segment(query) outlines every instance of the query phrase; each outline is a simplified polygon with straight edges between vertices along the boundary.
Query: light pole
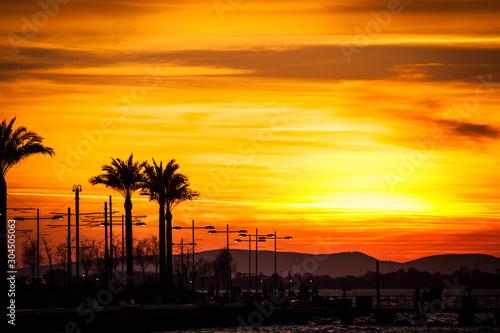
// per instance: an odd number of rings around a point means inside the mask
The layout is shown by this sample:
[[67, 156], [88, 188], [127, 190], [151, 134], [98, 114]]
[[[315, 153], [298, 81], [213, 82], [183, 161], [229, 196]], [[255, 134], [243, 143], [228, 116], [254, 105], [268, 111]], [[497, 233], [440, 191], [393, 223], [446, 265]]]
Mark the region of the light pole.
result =
[[[66, 212], [68, 218], [67, 225], [67, 247], [66, 245], [67, 251], [67, 269], [68, 275], [67, 277], [68, 289], [71, 289], [72, 277], [72, 258], [71, 260], [72, 255], [71, 236], [71, 215], [72, 215], [70, 206], [69, 208], [68, 206], [67, 214]], [[65, 225], [55, 224], [49, 224], [48, 226], [49, 226], [53, 228], [58, 227], [62, 227]]]
[[[114, 247], [113, 243], [112, 225], [122, 225], [122, 283], [123, 285], [124, 273], [124, 264], [125, 252], [124, 254], [125, 233], [124, 228], [125, 224], [124, 219], [124, 215], [121, 215], [121, 223], [113, 223], [112, 220], [113, 212], [111, 208], [112, 204], [110, 195], [109, 223], [107, 220], [108, 216], [106, 211], [102, 212], [86, 213], [80, 215], [85, 215], [84, 222], [90, 222], [88, 223], [104, 221], [92, 226], [109, 226], [109, 246], [105, 246], [108, 251], [108, 263], [109, 267], [113, 268], [113, 251]], [[139, 218], [145, 218], [145, 215], [135, 215], [131, 217], [139, 222]], [[147, 224], [140, 222], [134, 224], [140, 226], [144, 226]], [[105, 244], [107, 241], [106, 230], [105, 232]]]
[[257, 263], [258, 257], [258, 242], [266, 242], [266, 238], [274, 236], [273, 234], [261, 235], [258, 234], [258, 230], [256, 227], [256, 236], [255, 234], [256, 242], [256, 284], [255, 282], [256, 290], [256, 294], [258, 290], [258, 261]]
[[182, 283], [186, 285], [187, 288], [187, 274], [184, 273], [184, 267], [185, 269], [184, 262], [184, 250], [183, 252], [184, 246], [184, 242], [182, 237], [181, 239], [181, 243], [172, 243], [173, 246], [180, 246], [181, 252], [181, 275]]
[[105, 233], [105, 240], [104, 245], [105, 243], [104, 256], [104, 286], [107, 286], [108, 282], [108, 267], [109, 269], [108, 263], [109, 259], [108, 246], [108, 236], [107, 207], [107, 202], [104, 202], [104, 213]]
[[[272, 235], [272, 234], [263, 235], [259, 235], [258, 233], [258, 229], [256, 227], [255, 242], [255, 289], [255, 293], [259, 292], [258, 291], [258, 243], [261, 242], [266, 242], [266, 238]], [[237, 242], [242, 241], [238, 239], [234, 241]], [[240, 235], [240, 237], [244, 237], [247, 235]]]
[[113, 226], [112, 219], [113, 212], [112, 209], [112, 197], [110, 194], [109, 199], [109, 242], [110, 240], [109, 249], [110, 247], [109, 254], [109, 259], [108, 257], [109, 262], [109, 266], [112, 270], [113, 268], [113, 255], [114, 257], [113, 248], [113, 237], [112, 224]]
[[[83, 214], [81, 214], [79, 210], [79, 193], [81, 190], [81, 185], [74, 185], [73, 190], [75, 193], [75, 203], [76, 209], [75, 214], [76, 218], [75, 227], [75, 240], [76, 244], [74, 248], [76, 249], [76, 267], [77, 265], [76, 274], [76, 283], [78, 287], [79, 275], [79, 264], [80, 258], [79, 254], [80, 250], [79, 241], [79, 216]], [[71, 288], [72, 263], [71, 259], [72, 255], [71, 247], [71, 209], [69, 206], [67, 213], [59, 213], [63, 215], [67, 214], [68, 218], [67, 229], [68, 231], [67, 238], [68, 246], [67, 244], [68, 254], [67, 252], [68, 260], [68, 288]], [[82, 215], [100, 215], [103, 212], [94, 212], [92, 213], [86, 213]], [[47, 226], [54, 227], [63, 227], [66, 225], [56, 224], [50, 224]], [[110, 216], [112, 212], [110, 203]], [[52, 212], [51, 214], [56, 214], [56, 212]]]
[[[125, 236], [124, 229], [124, 215], [122, 215], [122, 219], [121, 223], [115, 223], [107, 222], [107, 218], [105, 218], [104, 222], [99, 223], [98, 226], [102, 227], [103, 225], [105, 228], [105, 238], [107, 241], [106, 233], [108, 224], [111, 229], [112, 225], [121, 225], [122, 227], [122, 283], [123, 285], [124, 273], [124, 240]], [[142, 222], [137, 222], [133, 225], [138, 226], [146, 226], [146, 223]], [[107, 250], [107, 246], [105, 244], [106, 248]], [[107, 216], [106, 213], [105, 216]]]
[[246, 235], [247, 234], [240, 234], [239, 237], [247, 237], [248, 235], [248, 239], [247, 240], [235, 239], [234, 242], [238, 243], [243, 242], [245, 241], [249, 243], [249, 247], [248, 251], [249, 253], [248, 266], [248, 290], [250, 293], [251, 289], [251, 242], [252, 242], [250, 234]]
[[68, 249], [67, 257], [68, 264], [67, 262], [68, 268], [68, 289], [71, 289], [71, 270], [72, 272], [71, 265], [71, 209], [72, 208], [68, 207], [68, 226], [67, 224], [68, 230], [68, 237], [67, 235]]
[[277, 281], [279, 277], [279, 276], [277, 272], [277, 239], [279, 239], [290, 240], [294, 238], [290, 236], [282, 237], [278, 237], [276, 236], [276, 232], [275, 230], [274, 234], [269, 234], [268, 233], [267, 238], [273, 238], [274, 240], [274, 273], [272, 277], [273, 277], [274, 281], [274, 289], [276, 290], [277, 285]]
[[229, 247], [229, 234], [232, 233], [239, 233], [240, 235], [248, 233], [247, 232], [247, 230], [229, 230], [229, 224], [226, 224], [226, 231], [222, 231], [212, 230], [208, 231], [208, 234], [215, 234], [219, 233], [226, 234], [226, 244], [227, 242], [226, 249], [227, 253], [226, 254], [226, 268], [228, 275], [228, 284], [227, 282], [228, 290], [228, 294], [229, 300], [231, 295], [232, 287], [232, 277], [231, 268], [229, 262], [229, 254], [230, 256]]
[[37, 276], [40, 276], [39, 265], [40, 267], [40, 220], [59, 220], [63, 218], [61, 215], [56, 215], [52, 217], [40, 217], [39, 210], [38, 208], [37, 210], [37, 214], [36, 218], [32, 218], [16, 217], [12, 220], [19, 221], [32, 220], [36, 220], [37, 222], [37, 243], [36, 260], [37, 272]]
[[194, 230], [197, 229], [209, 229], [211, 230], [215, 228], [212, 226], [199, 227], [195, 227], [195, 223], [193, 219], [192, 221], [192, 226], [190, 227], [184, 227], [176, 226], [172, 227], [172, 230], [181, 230], [185, 229], [188, 230], [192, 230], [192, 243], [189, 245], [192, 245], [192, 272], [189, 274], [191, 279], [193, 280], [193, 292], [195, 289], [195, 279], [197, 278], [197, 274], [195, 271], [195, 265], [194, 261], [195, 257], [195, 247]]
[[76, 232], [75, 236], [76, 240], [76, 282], [77, 288], [79, 285], [79, 277], [80, 265], [79, 250], [80, 252], [79, 245], [79, 194], [82, 190], [82, 186], [80, 185], [73, 185], [73, 192], [75, 192], [75, 206], [76, 228]]

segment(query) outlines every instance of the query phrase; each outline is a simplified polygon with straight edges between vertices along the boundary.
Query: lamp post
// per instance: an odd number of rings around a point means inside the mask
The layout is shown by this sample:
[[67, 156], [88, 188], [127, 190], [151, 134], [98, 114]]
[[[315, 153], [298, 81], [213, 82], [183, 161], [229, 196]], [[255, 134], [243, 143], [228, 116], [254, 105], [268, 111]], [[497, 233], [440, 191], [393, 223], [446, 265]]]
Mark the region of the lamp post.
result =
[[251, 289], [251, 244], [252, 240], [251, 239], [251, 235], [241, 234], [240, 233], [239, 237], [247, 237], [248, 235], [248, 239], [247, 240], [235, 239], [234, 242], [238, 243], [243, 242], [245, 241], [249, 243], [249, 247], [248, 251], [249, 255], [248, 264], [248, 290], [250, 293]]
[[[72, 254], [71, 249], [74, 248], [76, 249], [76, 264], [79, 268], [79, 253], [80, 248], [78, 239], [79, 241], [79, 223], [80, 225], [79, 216], [84, 214], [87, 219], [89, 216], [102, 215], [104, 212], [81, 213], [79, 211], [79, 203], [76, 204], [78, 211], [73, 214], [78, 217], [75, 223], [75, 236], [76, 246], [72, 247], [71, 244], [71, 216], [72, 214], [69, 206], [67, 213], [59, 213], [63, 215], [67, 214], [68, 218], [67, 229], [67, 239], [68, 245], [66, 246], [68, 250], [68, 287], [71, 288], [71, 280], [72, 264], [71, 260]], [[110, 265], [112, 265], [112, 260], [113, 256], [112, 251], [113, 247], [112, 234], [112, 227], [110, 224], [110, 246], [109, 246], [111, 254], [108, 256]], [[109, 214], [109, 221], [111, 222], [113, 213], [112, 208], [111, 197], [110, 195]], [[53, 228], [58, 227], [63, 227], [67, 225], [55, 224], [47, 225]], [[82, 189], [74, 188], [74, 191], [79, 193], [81, 190]], [[78, 195], [76, 202], [79, 202], [79, 194]], [[79, 269], [77, 269], [77, 276], [79, 276]], [[51, 214], [56, 214], [56, 212], [52, 212]], [[106, 216], [106, 211], [103, 215]], [[77, 281], [80, 278], [77, 277]], [[141, 217], [146, 217], [144, 216], [138, 216]]]
[[[107, 218], [105, 218], [104, 222], [99, 223], [98, 226], [102, 227], [103, 225], [105, 228], [105, 240], [106, 238], [106, 233], [108, 224], [111, 229], [112, 225], [121, 225], [122, 227], [122, 283], [123, 285], [124, 271], [124, 245], [123, 247], [125, 235], [124, 230], [124, 215], [122, 215], [122, 219], [121, 223], [115, 223], [107, 222]], [[147, 224], [143, 222], [137, 222], [133, 225], [138, 226], [146, 226]], [[139, 217], [143, 217], [145, 216], [141, 216]], [[132, 216], [135, 217], [137, 216]]]
[[[258, 233], [258, 229], [256, 227], [255, 242], [255, 291], [257, 294], [258, 290], [258, 243], [261, 242], [266, 242], [266, 238], [272, 234], [263, 235], [259, 235]], [[251, 235], [248, 235], [249, 237], [249, 243], [251, 243]], [[239, 242], [243, 240], [236, 239], [235, 242]], [[245, 237], [246, 235], [240, 235], [240, 237]], [[250, 250], [250, 246], [249, 244], [249, 248]]]
[[76, 282], [77, 288], [79, 285], [79, 273], [80, 267], [79, 250], [79, 194], [82, 190], [82, 186], [80, 185], [73, 185], [73, 192], [75, 192], [75, 206], [76, 228], [76, 232], [75, 236], [76, 240]]
[[226, 268], [228, 275], [228, 284], [227, 282], [228, 290], [228, 294], [229, 300], [231, 295], [232, 287], [232, 277], [231, 268], [229, 262], [229, 234], [232, 233], [239, 233], [240, 235], [248, 233], [247, 232], [247, 230], [229, 230], [229, 224], [226, 224], [226, 229], [225, 231], [221, 231], [213, 230], [208, 231], [208, 234], [215, 234], [219, 233], [226, 234], [226, 252], [227, 250], [226, 257]]
[[[71, 289], [72, 277], [72, 263], [71, 256], [72, 258], [71, 233], [71, 215], [72, 215], [70, 206], [69, 208], [68, 206], [67, 215], [68, 219], [67, 220], [67, 247], [66, 245], [67, 251], [67, 277], [68, 289]], [[62, 227], [65, 225], [52, 224], [48, 224], [52, 228], [58, 227]]]
[[36, 260], [37, 272], [37, 276], [40, 276], [40, 270], [39, 272], [40, 266], [40, 234], [40, 220], [59, 220], [63, 218], [61, 215], [56, 215], [52, 217], [40, 217], [39, 209], [37, 209], [37, 214], [36, 218], [32, 218], [16, 217], [12, 219], [16, 221], [36, 220], [37, 222], [37, 243]]
[[278, 237], [276, 236], [276, 232], [275, 230], [274, 234], [269, 234], [268, 233], [267, 238], [273, 238], [274, 240], [274, 273], [272, 277], [273, 277], [274, 281], [274, 289], [276, 290], [277, 285], [277, 281], [279, 277], [279, 276], [277, 272], [277, 239], [279, 239], [290, 240], [294, 238], [290, 236], [282, 237]]
[[71, 270], [72, 272], [71, 263], [71, 209], [72, 208], [68, 207], [68, 226], [67, 224], [68, 230], [67, 240], [68, 244], [67, 246], [68, 248], [67, 258], [68, 264], [67, 262], [68, 268], [68, 289], [71, 289]]
[[192, 245], [192, 272], [190, 273], [190, 277], [193, 281], [193, 292], [195, 289], [195, 285], [194, 280], [196, 279], [197, 275], [195, 271], [195, 261], [194, 263], [195, 255], [195, 242], [194, 233], [195, 229], [211, 229], [209, 230], [216, 229], [212, 226], [199, 227], [195, 227], [195, 223], [193, 219], [192, 222], [192, 226], [190, 227], [184, 227], [176, 226], [172, 227], [172, 230], [181, 230], [185, 229], [188, 230], [192, 230], [192, 243], [189, 245]]
[[104, 256], [104, 285], [107, 286], [108, 282], [108, 267], [109, 269], [108, 262], [109, 258], [108, 247], [108, 232], [107, 211], [107, 202], [104, 202], [104, 213], [105, 233], [105, 237], [104, 245], [105, 243]]
[[182, 237], [180, 243], [172, 243], [173, 246], [180, 246], [181, 252], [181, 279], [183, 280], [182, 282], [184, 285], [184, 282], [187, 288], [187, 274], [184, 274], [184, 267], [185, 269], [184, 262], [184, 250], [183, 252], [184, 246], [184, 242]]
[[[255, 286], [256, 294], [258, 290], [258, 242], [266, 242], [266, 239], [271, 239], [272, 237], [275, 241], [274, 252], [274, 271], [273, 278], [275, 281], [275, 288], [276, 290], [277, 280], [279, 277], [277, 274], [277, 250], [276, 239], [294, 239], [290, 236], [282, 237], [276, 237], [276, 231], [272, 234], [258, 235], [258, 230], [256, 227], [255, 242], [256, 247], [255, 262], [255, 273], [256, 279]], [[235, 242], [241, 242], [241, 240], [236, 239]], [[240, 235], [241, 238], [247, 235]], [[249, 247], [249, 254], [250, 252], [250, 245]], [[249, 270], [249, 277], [250, 275], [250, 268]], [[249, 261], [250, 263], [250, 258]]]
[[112, 224], [113, 226], [112, 219], [113, 212], [112, 209], [112, 197], [110, 194], [109, 199], [109, 243], [110, 241], [109, 248], [109, 252], [108, 259], [109, 263], [108, 267], [113, 268], [113, 255], [114, 257], [113, 250], [113, 235]]

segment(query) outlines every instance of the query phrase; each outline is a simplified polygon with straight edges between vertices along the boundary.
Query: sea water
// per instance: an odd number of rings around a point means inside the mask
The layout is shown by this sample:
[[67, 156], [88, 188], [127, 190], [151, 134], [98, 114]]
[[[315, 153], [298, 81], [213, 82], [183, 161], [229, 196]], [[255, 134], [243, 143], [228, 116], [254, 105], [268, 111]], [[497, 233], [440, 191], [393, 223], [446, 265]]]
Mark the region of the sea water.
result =
[[227, 328], [218, 328], [176, 331], [172, 332], [190, 332], [194, 333], [217, 332], [241, 332], [286, 333], [290, 332], [307, 333], [349, 333], [372, 332], [403, 333], [415, 333], [419, 332], [438, 333], [444, 332], [449, 333], [453, 332], [462, 333], [476, 332], [479, 333], [500, 332], [500, 328], [492, 328], [480, 327], [468, 328], [450, 327], [428, 328], [424, 331], [408, 327], [400, 327], [392, 325], [379, 325], [375, 326], [361, 325], [338, 325], [335, 324], [331, 325], [275, 325], [265, 326], [249, 329]]
[[[424, 328], [408, 325], [410, 314], [396, 314], [395, 325], [376, 325], [371, 317], [357, 317], [354, 324], [349, 325], [341, 324], [339, 319], [333, 318], [321, 318], [310, 322], [306, 325], [274, 325], [254, 327], [206, 328], [163, 332], [191, 332], [195, 333], [216, 332], [257, 332], [268, 333], [281, 332], [286, 333], [290, 332], [309, 333], [335, 332], [344, 333], [376, 332], [403, 333], [409, 332], [413, 333], [422, 332], [435, 333], [444, 332], [449, 333], [453, 332], [466, 333], [475, 332], [479, 333], [496, 332], [500, 333], [500, 328], [495, 328], [495, 319], [493, 314], [476, 314], [477, 322], [486, 326], [470, 327], [458, 327], [458, 315], [449, 313], [436, 314], [428, 313], [429, 326]], [[413, 304], [413, 298], [416, 290], [410, 289], [380, 289], [380, 296], [382, 300], [389, 301], [391, 305], [406, 303]], [[484, 301], [489, 301], [492, 307], [498, 308], [500, 300], [500, 289], [477, 289], [472, 291], [472, 295]], [[347, 292], [347, 297], [364, 296], [376, 296], [376, 289], [354, 289]], [[337, 289], [318, 290], [321, 296], [332, 296], [341, 297], [343, 292]], [[461, 296], [469, 295], [465, 290], [456, 290], [454, 294], [459, 304]]]

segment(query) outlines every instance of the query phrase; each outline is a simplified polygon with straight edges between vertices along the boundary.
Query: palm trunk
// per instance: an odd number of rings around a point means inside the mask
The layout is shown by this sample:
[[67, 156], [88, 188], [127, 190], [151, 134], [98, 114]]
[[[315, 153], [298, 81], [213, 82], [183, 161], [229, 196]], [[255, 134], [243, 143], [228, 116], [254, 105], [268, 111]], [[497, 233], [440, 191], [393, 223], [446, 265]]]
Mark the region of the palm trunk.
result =
[[[8, 288], [3, 290], [9, 290], [9, 284], [7, 280], [7, 220], [7, 184], [4, 176], [0, 174], [0, 263], [1, 261], [0, 267], [1, 273], [0, 277], [3, 281], [4, 286]], [[4, 310], [9, 304], [8, 293], [4, 291]]]
[[173, 285], [173, 262], [172, 249], [173, 245], [172, 240], [172, 215], [169, 207], [167, 207], [166, 218], [167, 223], [166, 226], [167, 249], [167, 285], [170, 289]]
[[165, 289], [167, 285], [167, 272], [166, 268], [165, 247], [165, 198], [160, 195], [159, 202], [159, 253], [160, 259], [159, 257], [160, 265], [159, 263], [160, 269], [160, 281], [161, 289]]
[[134, 273], [133, 246], [132, 223], [132, 206], [131, 198], [127, 196], [125, 199], [125, 203], [124, 206], [126, 214], [125, 218], [126, 236], [126, 241], [127, 263], [127, 278], [128, 288], [132, 296], [134, 284]]

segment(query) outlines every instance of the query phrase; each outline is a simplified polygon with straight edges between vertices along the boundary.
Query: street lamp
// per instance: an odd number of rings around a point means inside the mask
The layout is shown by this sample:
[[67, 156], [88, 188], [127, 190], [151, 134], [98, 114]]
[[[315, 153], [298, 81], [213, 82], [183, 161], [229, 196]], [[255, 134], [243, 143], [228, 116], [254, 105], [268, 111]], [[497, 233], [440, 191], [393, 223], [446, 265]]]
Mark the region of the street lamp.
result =
[[[255, 253], [255, 291], [257, 294], [258, 288], [258, 243], [261, 242], [266, 242], [266, 237], [263, 235], [258, 235], [258, 231], [256, 228], [255, 241], [256, 250]], [[250, 234], [246, 235], [244, 234], [240, 234], [239, 236], [240, 238], [244, 237], [248, 237], [249, 239], [248, 240], [236, 239], [235, 238], [234, 242], [239, 243], [239, 242], [248, 241], [249, 243], [249, 292], [250, 290], [250, 278], [251, 274], [250, 257], [251, 249], [252, 235]]]
[[274, 234], [268, 234], [265, 236], [261, 236], [260, 235], [259, 240], [272, 239], [274, 239], [274, 272], [272, 277], [273, 277], [275, 283], [275, 290], [277, 286], [277, 281], [279, 277], [278, 273], [277, 272], [277, 239], [279, 239], [290, 240], [294, 238], [290, 236], [282, 237], [278, 237], [276, 236], [276, 232], [275, 230]]
[[186, 287], [187, 287], [187, 274], [184, 274], [185, 265], [184, 264], [184, 240], [182, 237], [180, 243], [172, 243], [173, 246], [180, 246], [181, 252], [181, 278]]
[[211, 230], [215, 229], [213, 226], [195, 227], [194, 220], [192, 220], [192, 226], [190, 227], [184, 227], [176, 226], [172, 227], [172, 230], [184, 230], [182, 229], [192, 230], [192, 243], [189, 245], [192, 245], [192, 272], [190, 273], [190, 277], [193, 281], [193, 292], [195, 289], [195, 285], [194, 280], [196, 279], [197, 275], [195, 271], [195, 261], [194, 263], [195, 255], [195, 245], [194, 230], [197, 229], [206, 229]]
[[230, 297], [232, 289], [232, 277], [231, 268], [229, 262], [229, 234], [232, 233], [239, 233], [240, 236], [247, 233], [247, 230], [229, 230], [229, 224], [226, 224], [226, 230], [224, 231], [211, 230], [207, 233], [210, 234], [214, 234], [219, 233], [226, 234], [226, 269], [228, 276], [228, 297], [230, 300]]
[[[277, 239], [285, 239], [289, 240], [294, 238], [290, 236], [282, 237], [276, 237], [276, 232], [263, 235], [258, 235], [258, 230], [257, 228], [255, 236], [256, 240], [255, 271], [256, 280], [255, 287], [256, 293], [258, 290], [258, 242], [266, 242], [267, 239], [274, 239], [275, 243], [274, 255], [275, 263], [275, 271], [273, 275], [273, 279], [275, 280], [275, 290], [276, 288], [277, 280], [279, 276], [276, 271], [277, 271], [277, 264], [276, 255], [277, 251], [276, 242]], [[235, 239], [234, 242], [241, 242], [241, 239]], [[242, 234], [238, 237], [246, 237], [247, 235]], [[250, 252], [250, 245], [249, 247], [249, 254]], [[250, 268], [249, 270], [249, 277], [250, 275]], [[252, 237], [248, 234], [249, 238]]]
[[63, 218], [61, 215], [55, 215], [51, 217], [40, 217], [39, 214], [39, 209], [37, 209], [37, 214], [36, 218], [32, 218], [16, 217], [12, 219], [16, 221], [36, 220], [37, 222], [37, 252], [36, 256], [37, 256], [36, 260], [37, 264], [37, 276], [40, 276], [39, 268], [40, 260], [39, 254], [40, 244], [40, 229], [39, 224], [41, 219], [48, 220], [59, 220]]
[[[108, 224], [109, 226], [114, 225], [121, 225], [122, 229], [122, 278], [122, 282], [123, 284], [124, 274], [124, 247], [123, 245], [125, 241], [125, 237], [124, 226], [125, 225], [124, 220], [124, 215], [122, 215], [122, 219], [121, 223], [118, 223], [102, 222], [97, 225], [100, 227], [104, 226], [105, 228]], [[146, 226], [147, 224], [143, 222], [137, 222], [133, 225], [138, 226]], [[133, 218], [142, 217], [146, 217], [144, 216], [132, 216]], [[113, 246], [114, 245], [111, 245], [111, 251]]]
[[75, 211], [76, 225], [75, 229], [76, 247], [76, 284], [78, 288], [79, 286], [79, 268], [80, 270], [79, 246], [80, 242], [79, 237], [79, 213], [80, 215], [79, 206], [79, 194], [82, 190], [82, 186], [80, 185], [75, 185], [77, 184], [73, 185], [72, 191], [75, 192]]
[[273, 277], [275, 286], [275, 291], [277, 286], [277, 281], [279, 277], [278, 273], [277, 272], [277, 244], [276, 240], [278, 239], [291, 240], [294, 238], [290, 236], [282, 237], [278, 237], [276, 236], [276, 232], [275, 230], [274, 234], [268, 234], [267, 237], [270, 238], [274, 239], [275, 246], [274, 247], [274, 273], [272, 277]]
[[245, 241], [248, 242], [249, 246], [249, 250], [248, 269], [248, 290], [250, 293], [251, 289], [251, 244], [252, 240], [251, 239], [251, 235], [244, 234], [240, 234], [239, 237], [247, 237], [249, 238], [245, 240], [239, 239], [235, 239], [234, 242], [236, 243], [240, 243]]

